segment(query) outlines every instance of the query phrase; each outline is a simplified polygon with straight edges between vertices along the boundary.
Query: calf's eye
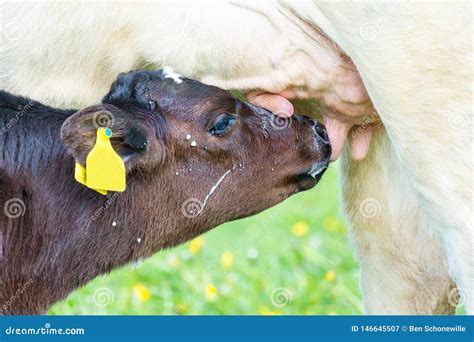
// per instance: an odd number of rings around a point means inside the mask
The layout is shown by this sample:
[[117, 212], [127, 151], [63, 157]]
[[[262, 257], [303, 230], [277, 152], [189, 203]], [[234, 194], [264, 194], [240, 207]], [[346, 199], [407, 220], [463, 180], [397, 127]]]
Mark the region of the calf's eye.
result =
[[235, 124], [237, 120], [237, 118], [230, 114], [226, 113], [218, 116], [209, 130], [209, 133], [215, 136], [221, 136], [227, 133], [233, 124]]

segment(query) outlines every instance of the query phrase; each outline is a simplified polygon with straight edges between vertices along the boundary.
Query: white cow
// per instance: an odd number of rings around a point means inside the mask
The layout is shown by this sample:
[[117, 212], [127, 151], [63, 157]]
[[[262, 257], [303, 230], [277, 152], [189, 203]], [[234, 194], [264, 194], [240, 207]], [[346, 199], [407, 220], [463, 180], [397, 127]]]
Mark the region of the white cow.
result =
[[[0, 4], [0, 88], [57, 105], [89, 105], [99, 101], [119, 72], [146, 67], [157, 68], [169, 64], [182, 74], [226, 88], [243, 89], [256, 102], [281, 111], [281, 115], [291, 114], [293, 108], [285, 98], [312, 98], [321, 100], [319, 108], [329, 132], [335, 160], [342, 151], [341, 174], [343, 207], [348, 219], [361, 267], [361, 276], [366, 312], [372, 314], [429, 314], [452, 313], [457, 302], [456, 285], [469, 313], [473, 313], [473, 190], [472, 109], [473, 104], [472, 7], [470, 2], [453, 2], [420, 3], [414, 1], [393, 3], [292, 1], [228, 1], [190, 4], [177, 2], [94, 4]], [[261, 94], [265, 91], [281, 95]]]

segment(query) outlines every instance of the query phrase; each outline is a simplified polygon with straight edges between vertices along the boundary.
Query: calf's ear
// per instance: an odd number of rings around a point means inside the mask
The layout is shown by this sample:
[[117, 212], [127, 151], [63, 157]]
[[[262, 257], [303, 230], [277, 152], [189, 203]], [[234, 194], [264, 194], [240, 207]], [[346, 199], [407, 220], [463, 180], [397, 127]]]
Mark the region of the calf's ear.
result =
[[92, 149], [96, 141], [97, 130], [101, 127], [108, 128], [112, 131], [112, 136], [110, 140], [113, 148], [126, 164], [128, 169], [135, 162], [140, 159], [139, 157], [145, 155], [148, 143], [148, 138], [145, 130], [138, 121], [133, 119], [131, 114], [112, 105], [107, 104], [103, 104], [83, 109], [75, 113], [64, 122], [61, 128], [61, 138], [68, 151], [80, 165], [85, 165], [87, 156]]

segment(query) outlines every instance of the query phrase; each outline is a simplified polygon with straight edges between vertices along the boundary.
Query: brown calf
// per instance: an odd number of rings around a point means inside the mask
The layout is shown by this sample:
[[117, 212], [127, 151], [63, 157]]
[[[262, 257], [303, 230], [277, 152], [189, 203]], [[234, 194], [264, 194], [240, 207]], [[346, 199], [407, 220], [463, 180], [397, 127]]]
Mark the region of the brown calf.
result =
[[[306, 116], [295, 116], [290, 120], [281, 119], [265, 110], [239, 100], [224, 90], [181, 77], [168, 71], [136, 71], [120, 75], [101, 104], [77, 111], [51, 108], [28, 99], [0, 92], [0, 204], [4, 210], [0, 215], [0, 314], [42, 314], [54, 303], [97, 276], [131, 261], [149, 256], [161, 249], [182, 243], [224, 222], [255, 214], [280, 202], [296, 192], [314, 187], [327, 166], [331, 152], [324, 127]], [[112, 145], [125, 162], [127, 173], [127, 190], [122, 193], [112, 192], [104, 196], [76, 182], [73, 176], [74, 160], [85, 165], [85, 159], [95, 142], [97, 127], [108, 125], [113, 132]]]

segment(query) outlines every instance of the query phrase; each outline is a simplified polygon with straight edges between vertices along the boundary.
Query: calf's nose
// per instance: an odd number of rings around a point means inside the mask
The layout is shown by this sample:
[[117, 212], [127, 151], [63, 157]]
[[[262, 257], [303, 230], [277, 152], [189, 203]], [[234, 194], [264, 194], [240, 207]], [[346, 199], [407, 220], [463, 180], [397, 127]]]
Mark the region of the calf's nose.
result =
[[329, 138], [325, 127], [324, 126], [324, 125], [317, 121], [313, 120], [312, 128], [315, 133], [323, 142], [328, 144], [329, 142]]
[[312, 127], [313, 132], [321, 139], [323, 143], [329, 144], [329, 138], [326, 129], [323, 124], [306, 115], [295, 115], [295, 119], [298, 121], [305, 121], [311, 125]]

